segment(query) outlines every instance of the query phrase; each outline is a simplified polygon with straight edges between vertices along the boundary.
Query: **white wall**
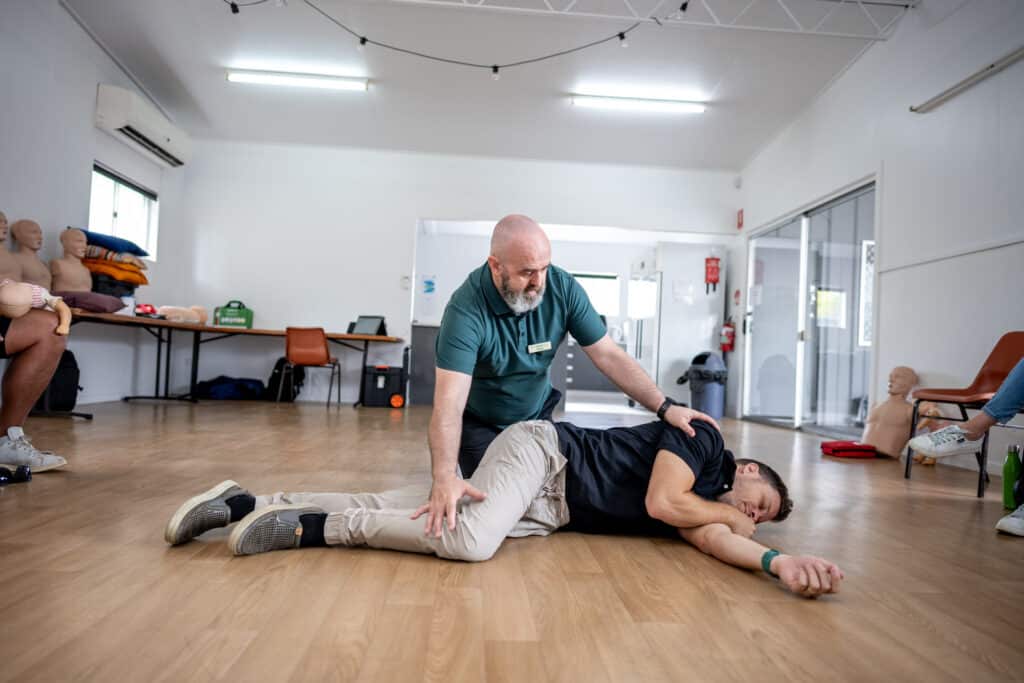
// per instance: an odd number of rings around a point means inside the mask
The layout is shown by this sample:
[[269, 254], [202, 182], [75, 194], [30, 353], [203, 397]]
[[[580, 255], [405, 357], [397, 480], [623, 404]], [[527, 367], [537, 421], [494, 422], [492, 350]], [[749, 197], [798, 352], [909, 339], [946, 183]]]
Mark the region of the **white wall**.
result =
[[[899, 364], [917, 369], [925, 386], [967, 386], [998, 337], [1007, 330], [1024, 329], [1024, 308], [1019, 299], [1024, 236], [1024, 194], [1019, 190], [1024, 171], [1024, 62], [1020, 62], [925, 115], [907, 111], [1024, 43], [1024, 3], [1007, 0], [928, 0], [909, 12], [890, 41], [876, 44], [743, 170], [742, 202], [748, 225], [755, 229], [873, 178], [878, 183], [877, 228], [879, 255], [877, 339], [873, 378], [874, 398], [883, 397], [888, 371]], [[995, 431], [992, 448], [994, 472], [1013, 433]], [[971, 467], [970, 457], [958, 462]]]
[[[54, 0], [6, 0], [0, 6], [0, 91], [4, 94], [0, 120], [0, 208], [12, 222], [24, 217], [38, 221], [44, 230], [44, 247], [40, 255], [45, 261], [60, 255], [59, 232], [69, 225], [87, 226], [92, 165], [97, 160], [154, 190], [160, 191], [162, 203], [172, 199], [181, 173], [162, 173], [160, 168], [92, 125], [97, 84], [101, 82], [133, 87], [123, 73]], [[87, 325], [75, 325], [69, 344], [82, 368], [80, 403], [113, 400], [136, 390], [137, 380], [147, 386], [151, 375], [145, 356], [136, 356], [138, 332]], [[155, 286], [139, 288], [139, 297], [144, 300], [152, 296], [180, 296], [185, 276], [175, 262], [176, 227], [173, 209], [161, 216], [160, 263], [154, 265], [149, 275]]]
[[[586, 164], [476, 158], [336, 148], [201, 141], [186, 175], [184, 217], [193, 281], [186, 295], [187, 302], [211, 306], [239, 297], [256, 311], [256, 326], [318, 325], [337, 332], [359, 314], [384, 314], [391, 334], [410, 339], [411, 292], [402, 281], [413, 274], [414, 236], [419, 219], [478, 220], [522, 211], [541, 222], [571, 225], [611, 225], [634, 229], [716, 232], [730, 232], [738, 196], [729, 173]], [[283, 354], [282, 342], [235, 339], [204, 346], [200, 377], [222, 374], [266, 378], [274, 357]], [[346, 397], [355, 398], [360, 365], [356, 354], [342, 351]], [[316, 373], [302, 398], [317, 400], [326, 392], [326, 373]], [[401, 347], [375, 347], [370, 360], [399, 364]], [[183, 359], [177, 359], [175, 375], [183, 381], [187, 376]]]

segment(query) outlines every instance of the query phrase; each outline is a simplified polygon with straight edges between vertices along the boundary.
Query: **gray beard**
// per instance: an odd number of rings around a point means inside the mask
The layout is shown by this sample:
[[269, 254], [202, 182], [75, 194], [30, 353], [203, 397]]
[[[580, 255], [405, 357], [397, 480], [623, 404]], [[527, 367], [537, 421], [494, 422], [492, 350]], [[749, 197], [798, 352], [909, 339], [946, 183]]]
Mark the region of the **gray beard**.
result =
[[508, 281], [508, 277], [502, 276], [500, 292], [501, 297], [513, 312], [517, 315], [521, 315], [529, 312], [537, 308], [542, 302], [546, 287], [542, 287], [534, 298], [528, 299], [525, 292], [514, 292], [509, 288]]

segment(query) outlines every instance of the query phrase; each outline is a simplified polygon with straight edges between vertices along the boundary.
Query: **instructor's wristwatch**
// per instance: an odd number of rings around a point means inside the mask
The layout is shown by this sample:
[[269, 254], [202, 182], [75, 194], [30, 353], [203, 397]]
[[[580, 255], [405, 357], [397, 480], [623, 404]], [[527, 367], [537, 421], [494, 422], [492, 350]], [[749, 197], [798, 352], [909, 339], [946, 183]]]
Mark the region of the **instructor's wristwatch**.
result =
[[678, 405], [672, 398], [666, 397], [664, 401], [658, 409], [656, 413], [659, 420], [664, 421], [665, 415], [671, 406]]

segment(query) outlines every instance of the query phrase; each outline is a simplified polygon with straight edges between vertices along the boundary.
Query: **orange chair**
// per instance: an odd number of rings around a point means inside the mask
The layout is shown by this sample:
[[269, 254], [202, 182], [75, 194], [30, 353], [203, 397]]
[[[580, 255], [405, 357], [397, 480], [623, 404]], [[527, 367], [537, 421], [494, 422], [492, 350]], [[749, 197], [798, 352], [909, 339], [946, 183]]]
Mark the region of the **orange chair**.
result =
[[[918, 410], [922, 401], [958, 405], [962, 418], [944, 418], [954, 421], [965, 421], [969, 419], [965, 409], [979, 409], [992, 398], [1013, 368], [1024, 356], [1024, 331], [1015, 331], [1004, 334], [998, 341], [970, 386], [962, 389], [918, 389], [911, 395], [914, 400], [910, 439], [914, 437], [914, 428], [918, 420]], [[982, 442], [981, 450], [975, 454], [979, 466], [978, 497], [983, 497], [988, 477], [986, 469], [989, 436], [987, 431]], [[909, 479], [913, 460], [912, 451], [908, 448], [905, 470], [905, 478]]]
[[310, 328], [286, 327], [286, 362], [283, 369], [278, 391], [277, 401], [280, 401], [286, 375], [294, 377], [294, 367], [331, 367], [327, 405], [329, 407], [333, 390], [336, 382], [338, 395], [337, 401], [340, 406], [341, 382], [341, 369], [337, 358], [330, 355], [326, 335], [323, 328]]

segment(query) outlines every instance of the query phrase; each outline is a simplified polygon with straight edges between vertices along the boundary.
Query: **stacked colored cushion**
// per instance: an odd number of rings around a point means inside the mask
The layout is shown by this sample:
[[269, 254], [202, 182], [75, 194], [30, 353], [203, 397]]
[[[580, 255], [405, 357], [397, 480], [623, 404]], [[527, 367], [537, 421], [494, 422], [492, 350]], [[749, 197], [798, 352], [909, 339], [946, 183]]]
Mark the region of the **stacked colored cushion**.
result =
[[118, 281], [138, 286], [148, 284], [148, 280], [142, 270], [135, 264], [95, 258], [86, 258], [81, 261], [89, 271], [95, 275], [99, 274], [108, 276]]
[[88, 244], [101, 247], [116, 253], [126, 253], [141, 257], [149, 256], [148, 252], [143, 249], [133, 242], [129, 240], [87, 230], [79, 228], [86, 236]]
[[120, 298], [94, 291], [84, 292], [66, 291], [68, 292], [54, 292], [54, 296], [60, 296], [67, 305], [73, 308], [79, 308], [86, 311], [104, 313], [115, 313], [126, 306]]
[[118, 263], [125, 263], [133, 265], [142, 270], [147, 270], [147, 265], [140, 258], [133, 254], [125, 252], [116, 252], [97, 245], [88, 245], [86, 252], [86, 257], [90, 259], [111, 261]]

